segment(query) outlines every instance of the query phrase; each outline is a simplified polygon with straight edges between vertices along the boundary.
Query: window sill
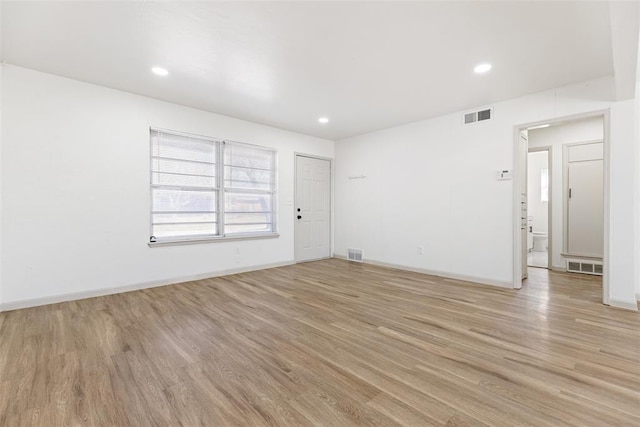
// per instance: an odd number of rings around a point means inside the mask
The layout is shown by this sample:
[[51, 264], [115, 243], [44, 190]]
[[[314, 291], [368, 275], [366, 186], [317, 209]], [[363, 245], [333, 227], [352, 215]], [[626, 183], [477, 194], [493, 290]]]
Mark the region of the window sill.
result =
[[277, 233], [271, 233], [267, 234], [244, 235], [221, 237], [210, 237], [197, 239], [183, 240], [171, 240], [155, 242], [149, 242], [147, 246], [152, 247], [176, 246], [197, 244], [216, 243], [244, 240], [252, 240], [278, 238], [280, 235]]
[[603, 257], [592, 256], [588, 255], [582, 255], [573, 253], [569, 253], [561, 252], [561, 256], [565, 258], [577, 258], [593, 260], [598, 260], [602, 261]]

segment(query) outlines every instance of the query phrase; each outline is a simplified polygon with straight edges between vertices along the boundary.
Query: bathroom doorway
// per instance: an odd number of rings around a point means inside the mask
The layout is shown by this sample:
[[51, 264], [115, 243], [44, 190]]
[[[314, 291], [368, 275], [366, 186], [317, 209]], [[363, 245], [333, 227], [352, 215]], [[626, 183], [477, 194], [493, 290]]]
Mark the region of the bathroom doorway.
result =
[[[609, 306], [609, 238], [608, 215], [610, 210], [609, 199], [609, 158], [608, 154], [609, 118], [608, 109], [572, 116], [514, 126], [514, 154], [515, 180], [513, 188], [514, 238], [514, 289], [521, 289], [530, 271], [537, 276], [561, 274], [574, 289], [581, 292], [580, 283], [591, 280], [602, 282], [602, 302]], [[548, 155], [546, 176], [547, 194], [546, 210], [547, 228], [545, 237], [544, 223], [536, 220], [544, 217], [544, 208], [536, 214], [536, 203], [543, 203], [543, 172], [529, 163], [529, 155], [533, 161], [535, 153], [543, 151]], [[544, 249], [548, 260], [544, 263]]]
[[527, 169], [527, 204], [528, 208], [527, 217], [527, 263], [528, 267], [550, 268], [552, 248], [550, 236], [551, 224], [551, 208], [552, 200], [550, 196], [551, 190], [551, 176], [552, 172], [551, 161], [551, 146], [545, 147], [532, 147], [528, 148]]

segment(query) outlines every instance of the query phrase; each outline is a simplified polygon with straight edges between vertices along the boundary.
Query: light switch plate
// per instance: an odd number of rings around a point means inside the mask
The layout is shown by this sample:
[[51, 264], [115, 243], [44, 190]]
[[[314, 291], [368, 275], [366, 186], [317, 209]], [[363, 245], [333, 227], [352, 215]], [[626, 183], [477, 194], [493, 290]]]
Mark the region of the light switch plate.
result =
[[497, 172], [497, 180], [511, 180], [512, 178], [512, 170], [502, 170]]

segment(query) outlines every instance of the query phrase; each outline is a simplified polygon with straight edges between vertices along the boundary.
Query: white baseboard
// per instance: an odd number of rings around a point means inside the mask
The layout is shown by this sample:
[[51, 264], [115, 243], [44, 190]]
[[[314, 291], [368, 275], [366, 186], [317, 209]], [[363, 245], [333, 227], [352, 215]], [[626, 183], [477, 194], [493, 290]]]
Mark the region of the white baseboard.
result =
[[[470, 282], [486, 285], [495, 286], [502, 288], [514, 289], [512, 282], [502, 281], [498, 281], [491, 279], [452, 273], [418, 268], [390, 263], [368, 259], [370, 260], [364, 260], [364, 263], [378, 266], [391, 268], [425, 274], [444, 278]], [[333, 258], [346, 259], [348, 258], [346, 256], [334, 254]]]
[[174, 278], [109, 288], [105, 288], [87, 291], [82, 291], [30, 299], [0, 303], [0, 312], [12, 310], [58, 303], [102, 296], [158, 287], [181, 283], [247, 272], [279, 267], [295, 264], [295, 261], [288, 261], [284, 262], [229, 269], [219, 271], [179, 277]]
[[610, 298], [609, 301], [609, 305], [613, 307], [625, 309], [634, 311], [638, 311], [638, 305], [637, 301], [618, 300]]

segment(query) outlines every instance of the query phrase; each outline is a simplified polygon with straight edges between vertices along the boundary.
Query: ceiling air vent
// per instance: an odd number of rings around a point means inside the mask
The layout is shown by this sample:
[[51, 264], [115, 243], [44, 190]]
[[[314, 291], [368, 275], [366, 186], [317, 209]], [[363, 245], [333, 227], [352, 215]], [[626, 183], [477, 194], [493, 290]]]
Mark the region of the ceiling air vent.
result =
[[470, 124], [476, 122], [484, 121], [492, 119], [492, 109], [488, 108], [490, 109], [486, 109], [478, 111], [467, 113], [464, 114], [464, 124]]
[[348, 249], [348, 260], [350, 261], [359, 262], [363, 262], [363, 251], [360, 249]]

